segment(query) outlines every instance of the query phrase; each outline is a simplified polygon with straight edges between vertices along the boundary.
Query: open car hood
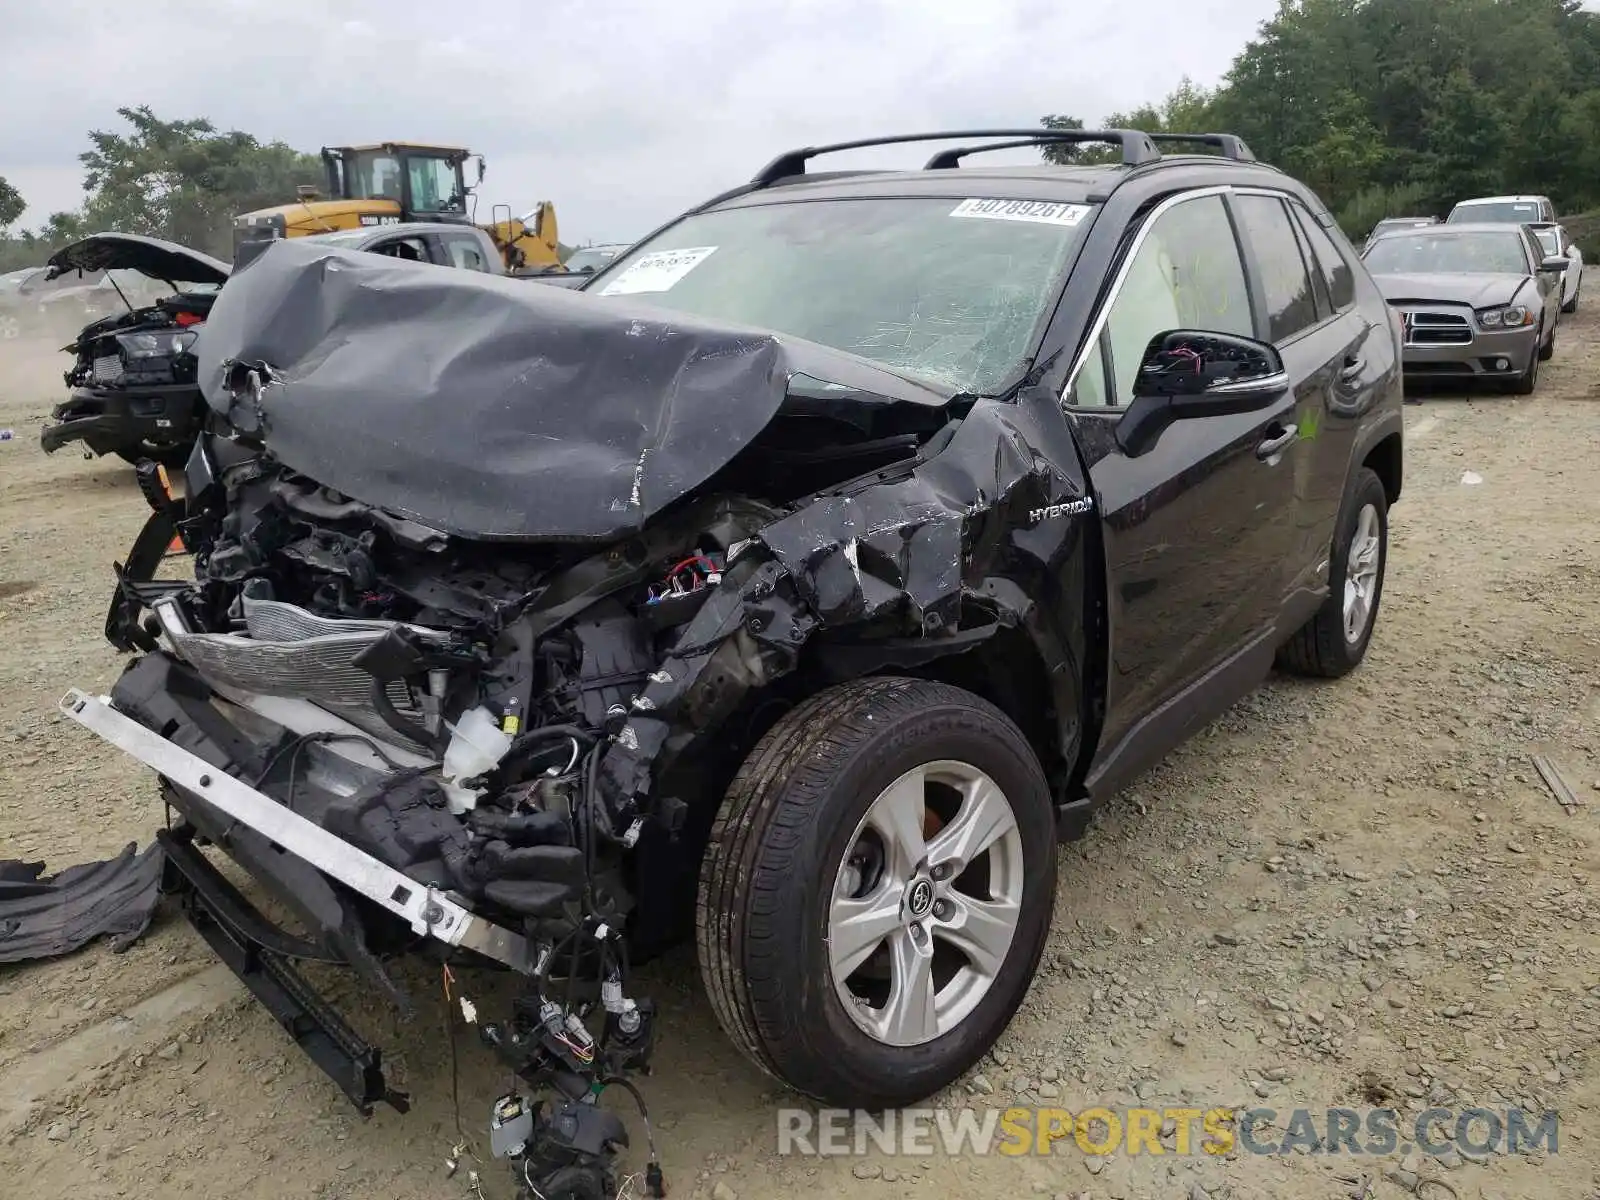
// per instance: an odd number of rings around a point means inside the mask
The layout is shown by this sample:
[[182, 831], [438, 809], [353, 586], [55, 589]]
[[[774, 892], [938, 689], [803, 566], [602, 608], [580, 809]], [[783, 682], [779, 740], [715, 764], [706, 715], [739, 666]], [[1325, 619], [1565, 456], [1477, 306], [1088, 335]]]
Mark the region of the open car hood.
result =
[[330, 489], [446, 533], [484, 540], [612, 540], [626, 535], [712, 477], [766, 428], [797, 389], [813, 402], [944, 407], [952, 397], [848, 354], [758, 329], [706, 322], [625, 299], [603, 299], [522, 280], [414, 264], [311, 244], [308, 239], [278, 242], [238, 271], [216, 300], [197, 348], [200, 386], [210, 407], [288, 466]]
[[99, 233], [65, 247], [46, 260], [51, 279], [74, 270], [93, 272], [109, 270], [132, 270], [176, 287], [180, 283], [221, 285], [230, 277], [231, 269], [228, 265], [201, 252], [170, 242], [135, 234]]

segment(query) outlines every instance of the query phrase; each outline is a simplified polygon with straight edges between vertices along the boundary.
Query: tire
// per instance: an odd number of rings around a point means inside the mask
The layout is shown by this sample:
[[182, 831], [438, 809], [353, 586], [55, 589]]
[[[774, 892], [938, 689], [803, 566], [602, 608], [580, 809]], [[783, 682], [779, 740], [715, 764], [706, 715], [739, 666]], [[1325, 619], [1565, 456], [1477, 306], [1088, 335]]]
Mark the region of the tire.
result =
[[1506, 390], [1511, 394], [1525, 396], [1534, 394], [1537, 387], [1540, 362], [1549, 356], [1540, 348], [1530, 359], [1528, 365], [1523, 372], [1506, 386]]
[[[916, 1103], [957, 1079], [992, 1046], [1019, 1007], [1037, 968], [1050, 923], [1056, 882], [1055, 814], [1049, 785], [1024, 735], [1003, 713], [977, 696], [939, 682], [871, 676], [828, 689], [780, 718], [741, 766], [719, 811], [701, 870], [697, 908], [697, 945], [702, 976], [718, 1021], [739, 1050], [768, 1075], [825, 1105], [876, 1110]], [[955, 768], [979, 773], [995, 786], [1015, 823], [976, 858], [977, 870], [938, 882], [930, 871], [896, 871], [898, 843], [868, 825], [868, 814], [886, 812], [883, 793], [894, 783], [926, 823], [994, 808], [953, 806], [957, 793], [906, 784], [924, 769], [930, 779]], [[885, 1037], [890, 1004], [875, 1008], [842, 998], [890, 954], [889, 947], [931, 964], [937, 995], [932, 1026], [909, 1020]], [[983, 987], [974, 959], [955, 949], [939, 913], [963, 914], [975, 891], [990, 897], [1009, 892], [1016, 922]], [[837, 890], [853, 879], [867, 894], [899, 901], [876, 906], [895, 926], [856, 944], [880, 948], [837, 983], [832, 954], [847, 953], [833, 925]], [[955, 976], [940, 983], [940, 948], [965, 963]], [[878, 840], [879, 883], [869, 887], [873, 839]], [[936, 1009], [955, 996], [945, 1028]], [[920, 935], [911, 929], [920, 906], [927, 922]], [[865, 1027], [882, 1014], [879, 1034]], [[973, 988], [962, 1003], [959, 982]], [[934, 947], [919, 959], [913, 946]]]
[[1571, 300], [1562, 305], [1561, 312], [1565, 314], [1571, 314], [1576, 313], [1581, 295], [1581, 284], [1579, 288], [1575, 293]]
[[1548, 340], [1541, 344], [1537, 356], [1541, 361], [1548, 361], [1554, 356], [1556, 336], [1559, 325], [1551, 329]]
[[164, 444], [141, 443], [136, 446], [116, 449], [115, 453], [126, 462], [135, 465], [144, 460], [153, 460], [169, 468], [180, 468], [186, 465], [193, 448], [192, 444], [180, 443]]
[[[1342, 506], [1331, 555], [1329, 593], [1320, 611], [1278, 651], [1278, 666], [1291, 674], [1336, 679], [1350, 672], [1363, 661], [1377, 620], [1386, 568], [1388, 536], [1388, 506], [1383, 484], [1374, 471], [1364, 466], [1353, 474]], [[1347, 632], [1345, 602], [1352, 546], [1366, 519], [1376, 523], [1375, 569], [1367, 583], [1368, 597], [1364, 622], [1355, 638]]]

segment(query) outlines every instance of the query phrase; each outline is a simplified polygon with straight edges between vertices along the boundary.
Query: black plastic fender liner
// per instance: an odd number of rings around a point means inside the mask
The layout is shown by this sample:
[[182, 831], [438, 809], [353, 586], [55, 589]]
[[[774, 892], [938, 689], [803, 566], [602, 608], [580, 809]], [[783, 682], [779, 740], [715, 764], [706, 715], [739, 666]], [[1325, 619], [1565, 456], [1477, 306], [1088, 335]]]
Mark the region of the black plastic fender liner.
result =
[[52, 876], [43, 876], [44, 863], [0, 860], [0, 964], [57, 957], [72, 952], [100, 936], [113, 937], [113, 950], [124, 950], [146, 931], [158, 902], [163, 859], [160, 848], [153, 845], [140, 852], [132, 842], [114, 859], [72, 866]]
[[381, 1051], [362, 1040], [294, 968], [291, 953], [299, 949], [314, 952], [312, 947], [279, 930], [249, 904], [192, 845], [164, 829], [156, 837], [166, 854], [165, 890], [179, 897], [188, 920], [229, 968], [278, 1021], [303, 1052], [337, 1084], [363, 1117], [369, 1117], [379, 1101], [404, 1114], [410, 1108], [409, 1096], [390, 1087], [383, 1072]]

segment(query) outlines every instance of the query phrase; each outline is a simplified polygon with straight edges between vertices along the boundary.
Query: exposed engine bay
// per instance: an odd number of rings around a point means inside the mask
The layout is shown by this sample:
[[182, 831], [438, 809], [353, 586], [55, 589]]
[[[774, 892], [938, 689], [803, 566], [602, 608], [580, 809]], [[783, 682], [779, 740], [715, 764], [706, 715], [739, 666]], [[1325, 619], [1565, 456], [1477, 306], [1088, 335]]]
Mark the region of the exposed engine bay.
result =
[[[198, 371], [212, 423], [190, 454], [179, 499], [153, 462], [137, 470], [153, 515], [119, 572], [106, 636], [134, 658], [106, 699], [70, 695], [62, 710], [156, 770], [176, 822], [161, 834], [173, 890], [212, 946], [288, 1027], [315, 1031], [301, 1042], [361, 1109], [407, 1102], [385, 1082], [378, 1055], [319, 1002], [291, 964], [311, 958], [348, 965], [404, 1011], [412, 1004], [385, 964], [403, 954], [462, 964], [507, 966], [524, 978], [510, 1014], [460, 1013], [526, 1086], [495, 1105], [490, 1139], [535, 1197], [613, 1197], [625, 1128], [594, 1101], [612, 1085], [645, 1102], [626, 1076], [647, 1069], [656, 1034], [652, 1002], [629, 994], [629, 970], [692, 930], [699, 857], [729, 779], [769, 725], [827, 683], [959, 654], [1004, 631], [1069, 656], [1006, 580], [978, 586], [1003, 555], [1012, 574], [1051, 573], [1069, 526], [986, 548], [972, 523], [1000, 511], [999, 529], [1025, 528], [1027, 512], [1073, 497], [1024, 438], [1017, 408], [944, 396], [845, 356], [747, 331], [649, 319], [557, 289], [529, 289], [286, 242], [233, 277], [208, 320]], [[362, 369], [340, 358], [431, 336], [457, 303], [450, 353], [419, 380], [375, 358]], [[272, 928], [199, 852], [220, 847], [292, 914], [304, 937]], [[192, 582], [154, 579], [173, 534], [195, 558]], [[534, 311], [529, 325], [482, 316], [511, 304]], [[665, 1194], [653, 1150], [646, 1190]], [[294, 299], [315, 282], [315, 305]]]
[[64, 377], [69, 388], [92, 387], [136, 387], [196, 384], [196, 360], [191, 350], [198, 335], [196, 327], [203, 325], [217, 294], [213, 292], [193, 292], [164, 297], [152, 305], [107, 317], [85, 327], [69, 350], [77, 356]]

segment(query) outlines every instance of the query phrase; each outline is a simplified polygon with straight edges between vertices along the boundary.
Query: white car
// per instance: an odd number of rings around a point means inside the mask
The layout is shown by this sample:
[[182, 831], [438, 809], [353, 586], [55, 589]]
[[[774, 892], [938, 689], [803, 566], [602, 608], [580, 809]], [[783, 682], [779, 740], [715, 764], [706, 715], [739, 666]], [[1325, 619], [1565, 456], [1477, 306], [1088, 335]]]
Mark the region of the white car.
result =
[[1564, 226], [1551, 222], [1534, 222], [1529, 225], [1550, 256], [1564, 255], [1572, 264], [1564, 274], [1561, 311], [1568, 314], [1576, 312], [1581, 288], [1584, 261], [1581, 250], [1571, 239]]
[[1465, 199], [1457, 203], [1446, 217], [1446, 223], [1508, 223], [1517, 224], [1554, 222], [1557, 217], [1550, 197], [1539, 195], [1507, 195]]

